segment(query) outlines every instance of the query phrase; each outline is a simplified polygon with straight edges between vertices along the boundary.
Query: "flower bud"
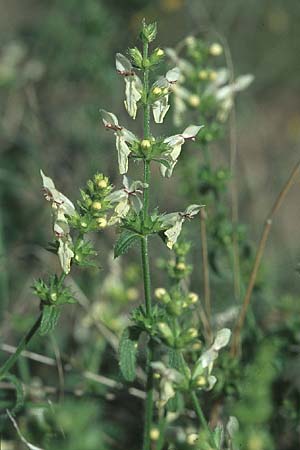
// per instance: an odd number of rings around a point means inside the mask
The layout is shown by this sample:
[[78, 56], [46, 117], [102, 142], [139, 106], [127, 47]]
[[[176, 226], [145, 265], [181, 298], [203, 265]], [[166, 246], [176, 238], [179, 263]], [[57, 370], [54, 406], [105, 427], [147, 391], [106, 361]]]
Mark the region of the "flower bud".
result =
[[180, 262], [176, 265], [176, 269], [180, 271], [182, 271], [186, 270], [186, 266], [184, 262]]
[[105, 228], [107, 226], [107, 222], [106, 218], [102, 217], [103, 218], [98, 218], [97, 217], [96, 222], [99, 228]]
[[150, 439], [154, 441], [157, 441], [159, 439], [160, 433], [158, 428], [156, 427], [152, 427], [149, 434], [150, 434]]
[[166, 95], [169, 93], [169, 90], [166, 86], [162, 91], [163, 94]]
[[223, 53], [223, 49], [221, 45], [218, 43], [213, 43], [209, 48], [209, 53], [213, 56], [218, 56], [222, 54]]
[[190, 304], [194, 304], [198, 302], [199, 298], [197, 294], [193, 292], [190, 292], [188, 295], [187, 299]]
[[196, 40], [194, 36], [189, 36], [187, 37], [186, 37], [185, 41], [187, 46], [190, 47], [194, 47], [196, 44]]
[[159, 48], [158, 47], [155, 51], [156, 56], [162, 57], [164, 54], [165, 53], [163, 49]]
[[93, 209], [98, 211], [101, 210], [102, 206], [102, 204], [98, 201], [94, 201], [91, 206], [92, 208]]
[[86, 222], [82, 221], [81, 220], [80, 225], [82, 228], [87, 228], [88, 226], [88, 224]]
[[162, 90], [160, 87], [157, 86], [153, 88], [152, 92], [154, 95], [158, 95], [162, 94], [163, 91]]
[[53, 302], [56, 302], [57, 300], [57, 294], [58, 293], [55, 292], [51, 293], [50, 297]]
[[145, 20], [143, 20], [142, 31], [141, 29], [140, 37], [142, 41], [148, 43], [152, 42], [155, 38], [157, 33], [157, 27], [156, 22], [148, 24], [146, 24]]
[[211, 81], [215, 81], [217, 77], [217, 72], [215, 71], [211, 71], [209, 74], [209, 78]]
[[167, 294], [167, 293], [166, 289], [162, 288], [157, 288], [154, 293], [156, 298], [159, 300], [162, 300], [164, 296], [168, 295]]
[[197, 337], [198, 336], [198, 332], [196, 328], [192, 327], [187, 330], [187, 335], [189, 335], [189, 337], [193, 339]]
[[164, 339], [169, 343], [173, 342], [173, 334], [170, 328], [167, 323], [163, 322], [159, 322], [157, 325], [158, 328], [160, 332]]
[[140, 142], [142, 143], [140, 143], [142, 148], [146, 150], [147, 148], [148, 150], [151, 146], [151, 144], [150, 140], [146, 139], [145, 139]]
[[200, 70], [198, 74], [199, 79], [204, 80], [206, 80], [208, 77], [208, 72], [205, 70]]
[[104, 179], [100, 180], [97, 183], [98, 188], [103, 189], [104, 189], [108, 186], [108, 182]]
[[187, 444], [193, 446], [195, 445], [199, 437], [198, 434], [194, 433], [190, 433], [187, 437], [186, 440]]
[[190, 95], [188, 99], [189, 104], [193, 107], [195, 107], [199, 106], [200, 102], [200, 97], [198, 95], [192, 94], [194, 95]]
[[207, 382], [206, 378], [202, 375], [198, 376], [195, 380], [195, 383], [198, 388], [206, 386]]

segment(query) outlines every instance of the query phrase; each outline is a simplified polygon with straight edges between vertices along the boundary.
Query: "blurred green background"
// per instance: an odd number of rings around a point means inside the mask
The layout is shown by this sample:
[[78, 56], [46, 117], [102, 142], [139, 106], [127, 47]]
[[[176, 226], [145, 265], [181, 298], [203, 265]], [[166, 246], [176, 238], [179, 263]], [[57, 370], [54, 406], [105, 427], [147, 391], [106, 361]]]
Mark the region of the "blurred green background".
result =
[[[250, 237], [257, 241], [264, 219], [288, 173], [299, 157], [300, 139], [299, 79], [300, 67], [300, 3], [296, 0], [229, 0], [225, 1], [215, 0], [83, 0], [1, 0], [0, 33], [0, 109], [1, 113], [0, 152], [0, 305], [2, 321], [0, 335], [4, 342], [16, 343], [16, 330], [26, 329], [32, 315], [36, 312], [37, 302], [33, 300], [30, 288], [33, 279], [53, 269], [54, 258], [43, 249], [50, 237], [50, 216], [41, 194], [40, 168], [55, 179], [57, 186], [72, 199], [78, 198], [78, 188], [97, 170], [102, 171], [117, 184], [119, 180], [116, 170], [116, 153], [113, 140], [100, 124], [99, 107], [113, 111], [130, 129], [131, 124], [123, 109], [123, 86], [114, 70], [114, 54], [134, 44], [142, 17], [158, 22], [160, 47], [172, 46], [188, 35], [204, 31], [227, 40], [231, 49], [235, 73], [254, 73], [255, 81], [247, 92], [240, 96], [237, 103], [238, 159], [237, 168], [241, 222], [247, 223]], [[295, 185], [276, 219], [266, 253], [267, 268], [275, 292], [298, 294], [300, 283], [295, 271], [299, 257], [299, 185]], [[98, 240], [99, 260], [105, 271], [86, 274], [79, 281], [85, 295], [93, 300], [99, 298], [101, 281], [109, 268], [107, 257], [114, 240], [113, 232], [109, 231]], [[177, 205], [177, 187], [175, 176], [160, 199], [162, 206]], [[127, 286], [135, 285], [135, 270], [127, 274]], [[45, 352], [45, 345], [54, 350], [50, 342], [36, 344], [36, 349]], [[223, 148], [223, 160], [229, 162], [229, 148]], [[70, 325], [73, 330], [78, 321], [75, 310]], [[66, 343], [68, 326], [58, 338]], [[84, 343], [86, 338], [78, 330], [77, 342]], [[75, 437], [69, 448], [77, 449]], [[95, 359], [93, 368], [98, 369], [100, 362]], [[140, 133], [139, 124], [135, 124], [135, 132]], [[134, 301], [138, 293], [131, 292]], [[110, 412], [116, 421], [118, 414]], [[85, 443], [80, 447], [87, 449], [89, 444]], [[110, 321], [115, 313], [110, 311]]]

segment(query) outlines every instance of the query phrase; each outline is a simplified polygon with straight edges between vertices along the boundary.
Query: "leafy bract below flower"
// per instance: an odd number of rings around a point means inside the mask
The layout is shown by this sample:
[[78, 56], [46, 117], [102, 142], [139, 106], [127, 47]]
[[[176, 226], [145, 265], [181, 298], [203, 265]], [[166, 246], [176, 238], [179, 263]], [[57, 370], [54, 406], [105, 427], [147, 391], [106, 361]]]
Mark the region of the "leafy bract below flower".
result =
[[143, 191], [148, 185], [139, 181], [131, 181], [127, 176], [123, 176], [123, 189], [118, 190], [113, 192], [107, 196], [107, 200], [113, 203], [117, 203], [115, 210], [115, 214], [110, 220], [109, 225], [114, 224], [127, 215], [131, 208], [138, 214], [141, 210], [143, 205], [140, 195], [142, 195]]
[[128, 158], [131, 152], [131, 151], [128, 145], [138, 141], [138, 138], [131, 132], [125, 128], [119, 125], [118, 119], [114, 114], [101, 109], [100, 111], [105, 128], [113, 130], [116, 137], [116, 146], [118, 154], [118, 162], [120, 174], [125, 174], [128, 170]]
[[141, 99], [142, 95], [143, 87], [142, 83], [139, 77], [135, 73], [132, 66], [131, 62], [123, 55], [120, 53], [116, 53], [116, 68], [118, 73], [124, 77], [125, 83], [125, 94], [126, 100], [124, 101], [125, 107], [129, 115], [134, 119], [136, 118], [137, 108], [137, 102]]
[[227, 328], [219, 330], [211, 347], [203, 353], [196, 363], [192, 376], [193, 380], [194, 380], [201, 376], [205, 375], [207, 378], [208, 385], [206, 388], [207, 391], [213, 388], [217, 380], [215, 376], [211, 375], [212, 370], [214, 362], [217, 358], [220, 350], [228, 345], [231, 335], [231, 331]]
[[169, 168], [164, 165], [162, 163], [160, 167], [161, 174], [165, 177], [171, 177], [174, 168], [180, 155], [182, 146], [186, 140], [195, 140], [198, 133], [204, 126], [190, 125], [184, 130], [182, 134], [173, 135], [165, 139], [163, 143], [166, 143], [170, 149], [166, 154], [166, 159], [169, 164]]
[[162, 362], [158, 361], [151, 363], [151, 365], [154, 371], [160, 375], [160, 397], [158, 403], [158, 407], [163, 407], [175, 394], [175, 390], [174, 388], [184, 382], [184, 376], [176, 370], [172, 368], [167, 368]]
[[172, 87], [178, 80], [180, 75], [180, 70], [176, 67], [166, 73], [165, 77], [160, 77], [152, 86], [151, 91], [153, 96], [158, 97], [152, 104], [152, 110], [154, 119], [156, 123], [163, 123], [164, 118], [168, 111], [170, 107], [168, 102], [169, 98], [169, 94]]
[[68, 217], [74, 216], [76, 212], [73, 203], [65, 196], [56, 189], [52, 179], [46, 176], [41, 169], [40, 173], [43, 181], [43, 190], [45, 199], [51, 203], [54, 219], [54, 223], [53, 230], [59, 244], [58, 251], [58, 255], [62, 269], [67, 275], [70, 271], [70, 267], [71, 261], [74, 256], [72, 239], [70, 235], [70, 230], [68, 222]]
[[172, 249], [178, 238], [181, 232], [183, 223], [188, 219], [192, 219], [196, 215], [198, 214], [200, 210], [205, 205], [198, 205], [194, 204], [187, 207], [185, 211], [172, 213], [162, 216], [162, 225], [167, 227], [170, 226], [164, 233], [167, 238], [167, 246]]

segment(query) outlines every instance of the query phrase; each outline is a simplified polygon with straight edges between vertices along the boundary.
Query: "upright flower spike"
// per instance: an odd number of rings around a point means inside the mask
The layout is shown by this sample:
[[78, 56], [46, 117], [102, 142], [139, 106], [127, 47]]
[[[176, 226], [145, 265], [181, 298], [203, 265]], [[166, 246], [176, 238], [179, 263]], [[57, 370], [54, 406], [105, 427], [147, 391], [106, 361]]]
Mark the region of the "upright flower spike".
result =
[[163, 123], [164, 118], [168, 111], [170, 107], [168, 102], [169, 98], [169, 94], [172, 86], [178, 81], [180, 74], [179, 68], [175, 67], [166, 73], [165, 77], [161, 77], [152, 85], [151, 92], [152, 96], [154, 100], [152, 104], [152, 110], [154, 119], [156, 123]]
[[167, 244], [168, 248], [172, 249], [178, 238], [181, 232], [183, 223], [187, 220], [189, 220], [199, 213], [200, 209], [205, 205], [197, 205], [193, 204], [193, 205], [188, 206], [184, 212], [179, 212], [167, 214], [162, 217], [162, 224], [167, 227], [170, 226], [164, 233], [167, 238]]
[[160, 168], [162, 176], [167, 177], [171, 177], [174, 168], [180, 155], [182, 146], [186, 140], [194, 140], [200, 130], [204, 127], [202, 126], [191, 125], [184, 130], [182, 134], [175, 135], [167, 138], [163, 141], [169, 146], [170, 150], [165, 155], [167, 160], [169, 164], [169, 168], [162, 164]]
[[128, 145], [138, 142], [138, 138], [131, 132], [125, 128], [119, 125], [118, 119], [114, 114], [101, 109], [100, 111], [105, 128], [108, 129], [113, 130], [116, 137], [116, 147], [118, 155], [118, 160], [119, 170], [121, 175], [127, 173], [128, 169], [128, 158], [131, 152], [131, 151]]
[[120, 53], [116, 53], [116, 68], [118, 73], [124, 77], [125, 83], [125, 94], [126, 100], [124, 101], [125, 107], [129, 115], [134, 119], [136, 118], [137, 108], [137, 102], [141, 99], [142, 95], [143, 86], [141, 81], [139, 77], [135, 73], [132, 66], [131, 62], [123, 55]]
[[148, 186], [140, 181], [131, 181], [127, 176], [123, 176], [123, 189], [118, 190], [113, 192], [107, 196], [107, 200], [114, 204], [117, 203], [115, 210], [115, 215], [110, 219], [110, 224], [116, 223], [127, 215], [131, 208], [138, 214], [141, 210], [143, 205], [142, 201], [140, 197], [143, 193], [143, 189]]
[[73, 203], [65, 196], [56, 189], [52, 179], [46, 176], [41, 169], [40, 173], [43, 181], [43, 188], [45, 199], [51, 203], [54, 219], [53, 230], [59, 244], [58, 251], [58, 255], [62, 269], [67, 275], [70, 271], [71, 261], [74, 256], [72, 239], [70, 235], [70, 228], [68, 222], [68, 217], [74, 216], [76, 212]]

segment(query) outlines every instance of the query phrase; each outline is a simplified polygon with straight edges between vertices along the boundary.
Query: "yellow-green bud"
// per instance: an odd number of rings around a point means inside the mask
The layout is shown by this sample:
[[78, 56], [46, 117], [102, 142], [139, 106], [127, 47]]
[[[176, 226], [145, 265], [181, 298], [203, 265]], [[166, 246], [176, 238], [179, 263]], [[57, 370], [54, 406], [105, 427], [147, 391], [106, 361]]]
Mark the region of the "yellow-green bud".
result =
[[163, 49], [158, 48], [158, 49], [155, 50], [156, 55], [160, 57], [164, 55], [164, 53], [165, 53]]
[[57, 292], [56, 294], [55, 292], [51, 294], [50, 297], [53, 302], [55, 302], [57, 299]]
[[221, 45], [218, 43], [213, 43], [209, 48], [209, 53], [213, 56], [218, 56], [222, 54], [223, 53], [223, 49]]
[[190, 433], [187, 437], [186, 440], [187, 444], [192, 446], [193, 444], [194, 446], [197, 441], [199, 437], [198, 434], [194, 433]]
[[196, 293], [192, 292], [188, 294], [188, 299], [189, 303], [193, 304], [197, 303], [197, 302], [199, 299], [198, 295]]
[[151, 147], [151, 143], [150, 140], [146, 139], [145, 139], [143, 140], [142, 140], [140, 144], [143, 149], [149, 149]]
[[200, 105], [200, 97], [198, 95], [192, 94], [194, 95], [190, 95], [188, 99], [189, 104], [193, 107], [196, 107]]
[[192, 350], [195, 351], [199, 351], [202, 347], [202, 343], [199, 341], [198, 341], [192, 344]]
[[91, 206], [93, 207], [91, 208], [98, 211], [99, 210], [101, 210], [102, 206], [102, 204], [98, 201], [94, 201]]
[[198, 332], [196, 328], [191, 327], [191, 329], [190, 327], [187, 331], [187, 334], [192, 338], [196, 338], [198, 336]]
[[209, 74], [209, 78], [211, 81], [215, 81], [217, 77], [217, 72], [215, 71], [211, 71]]
[[78, 262], [80, 262], [81, 259], [79, 255], [76, 254], [75, 256], [75, 260]]
[[97, 218], [96, 220], [97, 224], [99, 227], [100, 228], [105, 228], [107, 226], [107, 222], [106, 218], [102, 217], [104, 218]]
[[97, 183], [97, 186], [101, 189], [105, 189], [108, 185], [108, 183], [105, 179], [101, 179], [103, 180], [99, 180]]
[[198, 387], [204, 387], [207, 383], [207, 382], [206, 378], [202, 375], [201, 375], [196, 378], [195, 383]]
[[159, 439], [160, 433], [158, 428], [156, 427], [152, 427], [150, 431], [150, 439], [154, 441], [157, 441]]
[[139, 294], [137, 289], [133, 287], [132, 287], [127, 290], [127, 296], [129, 300], [130, 301], [134, 301], [138, 299]]
[[156, 290], [155, 288], [155, 293], [154, 293], [156, 298], [159, 300], [161, 300], [167, 293], [166, 289], [162, 288], [157, 288]]
[[200, 70], [198, 74], [198, 77], [202, 80], [206, 80], [208, 78], [208, 74], [207, 70]]
[[162, 89], [159, 87], [157, 86], [153, 88], [152, 93], [155, 95], [160, 95], [162, 93]]
[[87, 228], [87, 226], [88, 226], [86, 222], [82, 221], [81, 220], [80, 224], [82, 228]]
[[160, 380], [161, 376], [158, 372], [154, 372], [153, 377], [153, 378], [158, 380], [159, 378]]
[[170, 340], [168, 339], [173, 339], [173, 335], [171, 330], [167, 323], [163, 322], [159, 322], [157, 325], [160, 332], [163, 336], [165, 339]]
[[180, 271], [184, 271], [186, 268], [186, 266], [184, 262], [180, 262], [176, 265], [176, 269]]
[[164, 95], [168, 94], [169, 93], [169, 89], [167, 87], [163, 89], [162, 92]]
[[187, 46], [191, 47], [195, 46], [196, 42], [196, 40], [194, 36], [190, 36], [186, 37], [185, 41], [187, 45]]

